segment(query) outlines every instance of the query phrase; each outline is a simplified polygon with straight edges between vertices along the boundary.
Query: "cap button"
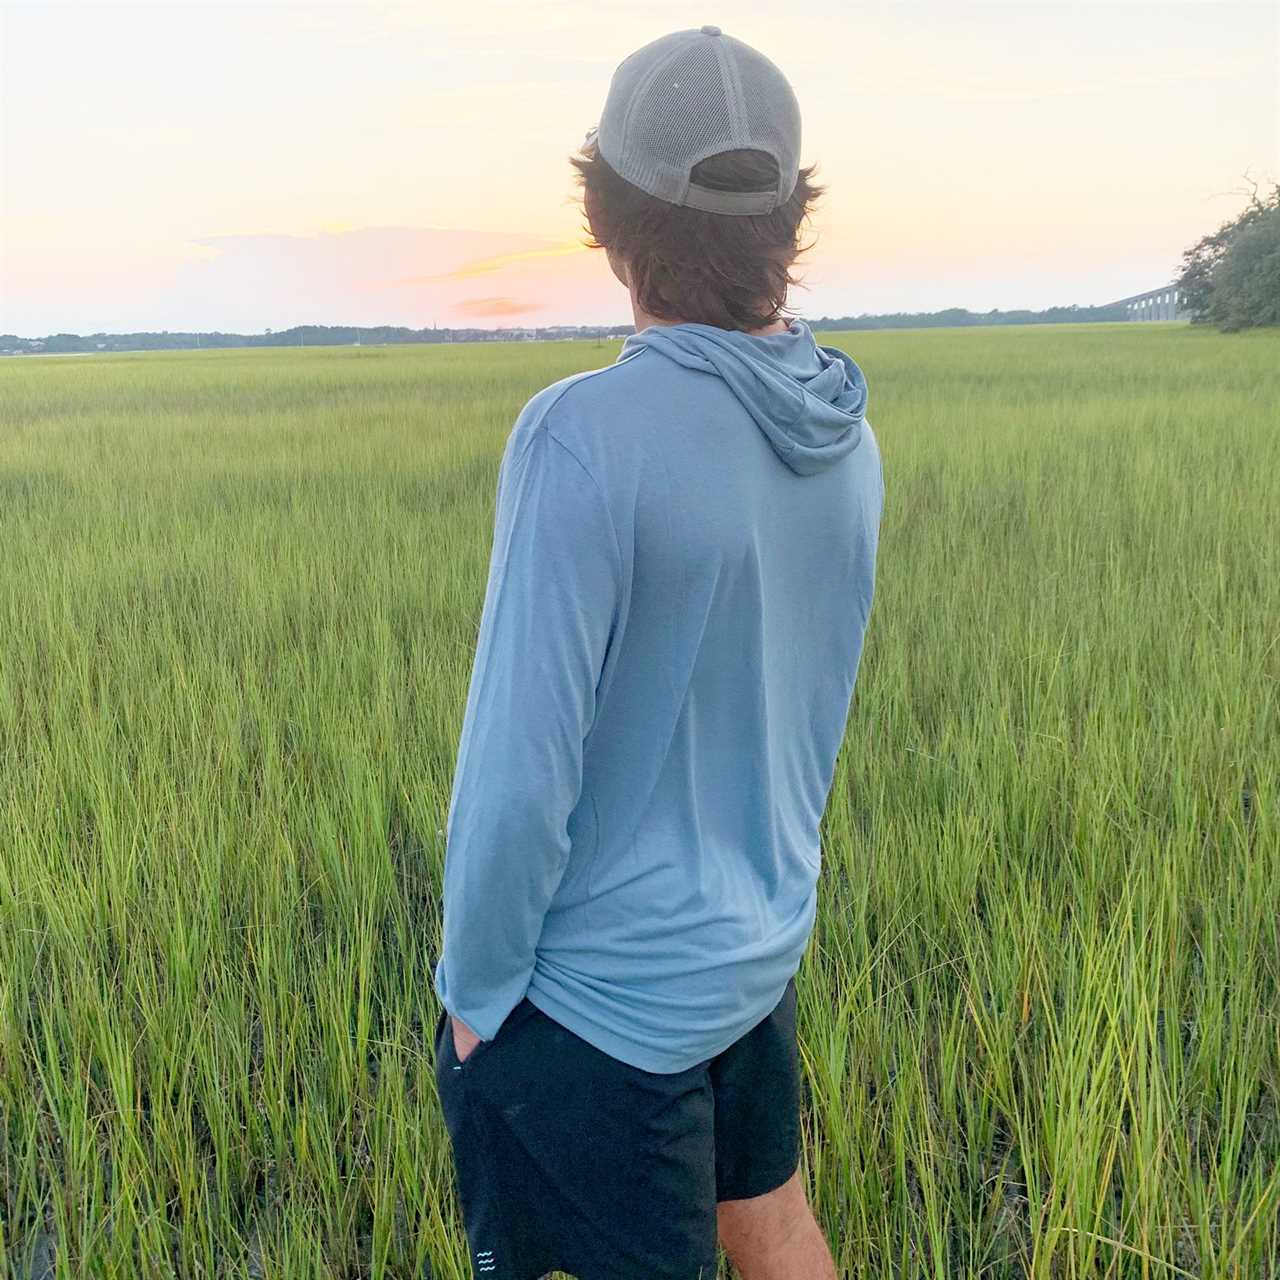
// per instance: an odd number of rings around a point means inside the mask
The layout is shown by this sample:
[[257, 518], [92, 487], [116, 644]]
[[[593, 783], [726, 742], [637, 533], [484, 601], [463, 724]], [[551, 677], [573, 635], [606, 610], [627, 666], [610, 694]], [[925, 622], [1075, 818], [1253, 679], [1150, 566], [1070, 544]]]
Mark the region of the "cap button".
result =
[[707, 24], [700, 28], [701, 33], [710, 36], [718, 36], [722, 34], [721, 30], [717, 25]]

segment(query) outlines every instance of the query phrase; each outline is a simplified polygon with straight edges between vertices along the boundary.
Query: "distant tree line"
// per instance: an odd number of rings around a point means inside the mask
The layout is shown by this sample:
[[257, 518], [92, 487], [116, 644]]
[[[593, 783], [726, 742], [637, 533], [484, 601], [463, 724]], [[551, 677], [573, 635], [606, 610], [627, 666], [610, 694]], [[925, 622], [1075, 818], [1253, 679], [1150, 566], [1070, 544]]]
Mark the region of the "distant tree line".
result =
[[810, 322], [812, 328], [832, 331], [903, 328], [965, 327], [978, 325], [1076, 323], [1128, 320], [1128, 315], [1122, 305], [1080, 306], [1074, 304], [1037, 311], [1025, 310], [975, 312], [961, 308], [951, 308], [935, 312], [825, 317]]
[[64, 332], [37, 339], [26, 339], [11, 335], [0, 335], [0, 354], [31, 352], [57, 353], [183, 349], [305, 346], [382, 345], [518, 340], [535, 337], [545, 339], [621, 337], [632, 332], [633, 326], [557, 326], [537, 328], [430, 328], [415, 329], [399, 326], [362, 327], [305, 325], [277, 331], [267, 330], [261, 334], [174, 332], [169, 331], [120, 334], [98, 333], [85, 336]]
[[[621, 338], [633, 332], [633, 325], [512, 327], [495, 329], [326, 326], [308, 325], [257, 334], [174, 332], [170, 331], [87, 335], [60, 333], [36, 339], [0, 334], [0, 354], [46, 353], [51, 354], [184, 349], [305, 346], [379, 345], [525, 340], [606, 339]], [[1038, 311], [1026, 310], [974, 312], [959, 307], [932, 312], [806, 318], [813, 329], [830, 331], [905, 328], [935, 328], [981, 325], [1122, 321], [1128, 319], [1122, 307], [1068, 305]]]
[[1280, 325], [1280, 183], [1276, 183], [1270, 194], [1260, 199], [1256, 183], [1244, 211], [1183, 252], [1182, 269], [1177, 285], [1194, 324], [1213, 324], [1225, 333], [1253, 327]]

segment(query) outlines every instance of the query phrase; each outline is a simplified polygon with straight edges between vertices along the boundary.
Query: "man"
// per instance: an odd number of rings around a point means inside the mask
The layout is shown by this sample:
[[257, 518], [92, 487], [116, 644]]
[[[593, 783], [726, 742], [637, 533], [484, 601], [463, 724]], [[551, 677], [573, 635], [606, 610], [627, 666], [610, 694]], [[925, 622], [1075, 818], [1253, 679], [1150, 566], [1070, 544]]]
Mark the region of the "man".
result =
[[799, 230], [818, 191], [799, 167], [800, 111], [782, 72], [750, 47], [708, 25], [656, 39], [617, 67], [599, 124], [575, 159], [593, 239], [631, 294], [636, 326], [613, 365], [566, 378], [532, 396], [515, 422], [500, 465], [493, 548], [448, 817], [435, 1067], [475, 1274], [495, 1280], [532, 1280], [556, 1268], [586, 1280], [711, 1280], [720, 1239], [744, 1280], [831, 1280], [836, 1272], [802, 1185], [795, 976], [815, 919], [819, 834], [870, 613], [883, 489], [878, 446], [865, 417], [866, 380], [847, 354], [818, 346], [804, 321], [782, 319]]

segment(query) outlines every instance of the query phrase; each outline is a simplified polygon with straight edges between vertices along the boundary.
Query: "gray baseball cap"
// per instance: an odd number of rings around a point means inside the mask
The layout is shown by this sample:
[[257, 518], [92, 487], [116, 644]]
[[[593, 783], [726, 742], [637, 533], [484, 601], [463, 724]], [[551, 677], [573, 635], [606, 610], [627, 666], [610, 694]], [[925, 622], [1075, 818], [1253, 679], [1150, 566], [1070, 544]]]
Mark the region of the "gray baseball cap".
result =
[[[776, 65], [756, 50], [711, 24], [662, 36], [629, 55], [614, 72], [599, 125], [587, 134], [588, 144], [594, 137], [603, 160], [625, 180], [663, 201], [719, 214], [744, 215], [769, 213], [789, 201], [798, 180], [801, 125], [799, 106], [791, 86]], [[743, 192], [716, 190], [691, 182], [691, 169], [703, 159], [734, 149], [754, 149], [770, 154], [778, 165], [777, 189]]]

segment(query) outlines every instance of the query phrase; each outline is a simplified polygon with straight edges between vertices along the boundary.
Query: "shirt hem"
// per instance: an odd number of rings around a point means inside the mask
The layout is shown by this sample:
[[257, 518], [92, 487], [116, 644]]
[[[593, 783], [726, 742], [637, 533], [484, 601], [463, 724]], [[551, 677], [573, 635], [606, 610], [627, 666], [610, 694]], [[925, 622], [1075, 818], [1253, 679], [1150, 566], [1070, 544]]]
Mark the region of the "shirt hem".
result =
[[543, 1013], [605, 1054], [639, 1070], [657, 1074], [674, 1075], [708, 1061], [715, 1053], [688, 1060], [636, 1052], [636, 1044], [592, 1023], [585, 1023], [577, 1013], [541, 988], [535, 988], [531, 983], [525, 997]]

